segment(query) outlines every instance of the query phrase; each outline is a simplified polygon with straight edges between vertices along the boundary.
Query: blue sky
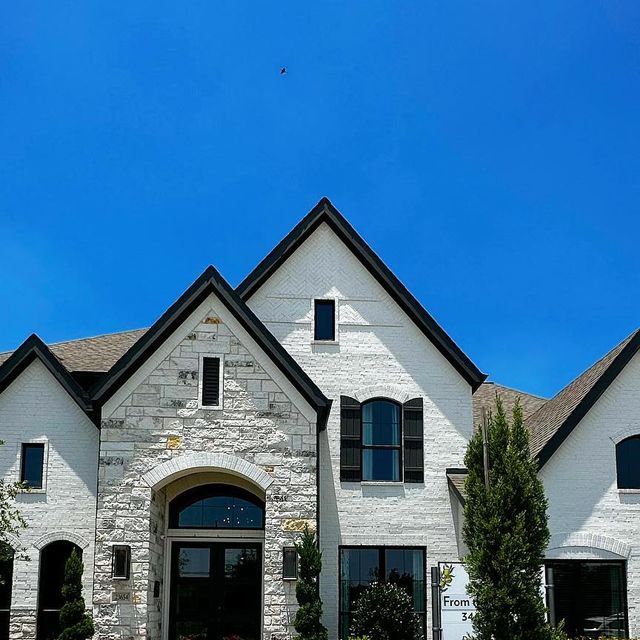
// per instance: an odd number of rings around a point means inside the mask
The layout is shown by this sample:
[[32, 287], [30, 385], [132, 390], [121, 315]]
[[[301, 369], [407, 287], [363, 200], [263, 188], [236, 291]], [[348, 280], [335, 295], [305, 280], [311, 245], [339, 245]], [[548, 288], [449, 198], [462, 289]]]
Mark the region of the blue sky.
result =
[[550, 396], [640, 324], [640, 154], [640, 3], [636, 0], [511, 2], [239, 2], [7, 2], [0, 8], [0, 337], [0, 350], [13, 348], [34, 331], [49, 342], [150, 325], [210, 262], [235, 286], [322, 195], [326, 194], [476, 363], [498, 382]]

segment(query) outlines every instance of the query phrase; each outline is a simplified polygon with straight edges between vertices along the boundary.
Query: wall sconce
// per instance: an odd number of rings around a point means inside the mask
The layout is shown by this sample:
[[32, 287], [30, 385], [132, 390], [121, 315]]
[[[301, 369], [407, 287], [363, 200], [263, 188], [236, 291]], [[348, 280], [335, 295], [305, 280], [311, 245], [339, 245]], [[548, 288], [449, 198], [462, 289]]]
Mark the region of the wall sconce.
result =
[[298, 555], [295, 547], [283, 547], [283, 580], [297, 580], [298, 574]]
[[131, 551], [131, 547], [127, 545], [113, 545], [112, 550], [112, 578], [118, 580], [128, 580], [130, 577]]

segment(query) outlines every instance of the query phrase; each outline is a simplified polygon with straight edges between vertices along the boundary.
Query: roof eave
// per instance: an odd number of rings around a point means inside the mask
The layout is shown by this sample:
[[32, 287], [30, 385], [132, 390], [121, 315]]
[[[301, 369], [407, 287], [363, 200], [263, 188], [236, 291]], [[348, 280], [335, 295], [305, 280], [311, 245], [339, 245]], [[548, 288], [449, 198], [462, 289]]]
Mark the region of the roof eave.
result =
[[545, 465], [575, 428], [631, 360], [640, 348], [640, 330], [637, 330], [633, 336], [611, 363], [590, 390], [565, 420], [560, 427], [535, 455], [540, 469]]
[[310, 235], [323, 222], [327, 223], [331, 228], [387, 292], [468, 383], [474, 392], [487, 377], [476, 366], [383, 262], [345, 218], [327, 198], [323, 197], [307, 215], [294, 228], [254, 269], [238, 286], [236, 290], [243, 300], [248, 300]]
[[36, 359], [40, 360], [45, 367], [75, 402], [94, 422], [94, 408], [89, 396], [73, 378], [71, 374], [55, 356], [48, 347], [36, 334], [31, 334], [11, 355], [0, 367], [0, 394]]

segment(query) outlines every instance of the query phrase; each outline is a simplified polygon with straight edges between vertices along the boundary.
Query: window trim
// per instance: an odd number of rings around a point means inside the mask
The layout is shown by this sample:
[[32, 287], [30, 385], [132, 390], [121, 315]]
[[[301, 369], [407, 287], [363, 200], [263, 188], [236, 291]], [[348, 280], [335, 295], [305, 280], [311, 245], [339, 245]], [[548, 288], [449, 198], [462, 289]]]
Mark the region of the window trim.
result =
[[[338, 315], [339, 309], [338, 299], [333, 297], [314, 297], [311, 301], [311, 314], [312, 318], [311, 325], [311, 332], [312, 344], [326, 344], [330, 345], [339, 343], [338, 337], [339, 333], [338, 329], [339, 325], [339, 319]], [[316, 338], [316, 305], [318, 302], [323, 303], [327, 303], [329, 302], [333, 304], [333, 339], [322, 339]]]
[[[404, 447], [404, 413], [402, 404], [390, 398], [382, 397], [374, 397], [360, 403], [360, 458], [361, 477], [360, 484], [371, 485], [398, 485], [404, 483], [404, 461], [403, 457]], [[396, 406], [399, 410], [399, 445], [364, 445], [364, 421], [363, 414], [365, 405], [378, 401], [387, 402]], [[384, 450], [399, 451], [398, 461], [399, 469], [398, 480], [373, 480], [364, 478], [364, 457], [365, 449], [372, 450]]]
[[[224, 390], [224, 357], [222, 354], [208, 353], [202, 353], [199, 358], [198, 381], [198, 407], [202, 409], [213, 410], [223, 410]], [[203, 403], [204, 363], [204, 358], [217, 358], [219, 361], [218, 404], [214, 405], [206, 405]]]
[[[382, 575], [386, 574], [385, 557], [385, 550], [395, 550], [422, 551], [423, 557], [423, 573], [424, 590], [423, 611], [415, 612], [423, 618], [423, 627], [426, 636], [427, 628], [427, 590], [429, 586], [427, 571], [427, 547], [419, 545], [338, 545], [338, 581], [337, 636], [338, 640], [342, 640], [340, 632], [344, 614], [342, 610], [342, 588], [343, 583], [342, 568], [342, 561], [341, 552], [344, 550], [368, 550], [373, 549], [378, 551], [379, 559], [379, 567], [384, 567], [385, 571], [381, 571]], [[380, 558], [384, 561], [380, 564]]]
[[17, 466], [17, 476], [18, 482], [22, 482], [23, 474], [24, 452], [25, 445], [43, 445], [42, 477], [42, 486], [38, 488], [32, 488], [26, 487], [19, 489], [19, 493], [42, 494], [47, 492], [49, 443], [48, 439], [42, 438], [34, 438], [19, 442], [17, 448], [18, 465]]

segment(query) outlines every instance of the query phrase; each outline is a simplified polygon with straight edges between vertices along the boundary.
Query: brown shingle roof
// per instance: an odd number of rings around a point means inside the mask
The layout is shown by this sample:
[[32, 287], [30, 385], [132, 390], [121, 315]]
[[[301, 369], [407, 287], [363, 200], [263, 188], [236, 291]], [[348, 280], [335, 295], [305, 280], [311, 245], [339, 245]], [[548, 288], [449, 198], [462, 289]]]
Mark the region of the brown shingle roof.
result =
[[[50, 349], [69, 371], [86, 371], [105, 372], [109, 370], [118, 359], [146, 333], [146, 328], [102, 335], [88, 338], [72, 340], [48, 345]], [[12, 352], [0, 353], [0, 364], [7, 360]]]
[[508, 417], [510, 416], [518, 398], [523, 411], [523, 415], [525, 419], [532, 414], [541, 408], [547, 401], [546, 399], [492, 382], [484, 382], [476, 391], [473, 396], [473, 413], [474, 427], [480, 426], [482, 419], [482, 409], [484, 408], [487, 413], [495, 410], [496, 392], [500, 397]]
[[527, 419], [525, 423], [531, 434], [531, 450], [533, 455], [540, 456], [540, 463], [544, 464], [553, 451], [540, 455], [545, 447], [571, 419], [569, 430], [574, 427], [622, 369], [637, 350], [640, 337], [640, 330], [637, 330], [620, 343], [562, 390]]

